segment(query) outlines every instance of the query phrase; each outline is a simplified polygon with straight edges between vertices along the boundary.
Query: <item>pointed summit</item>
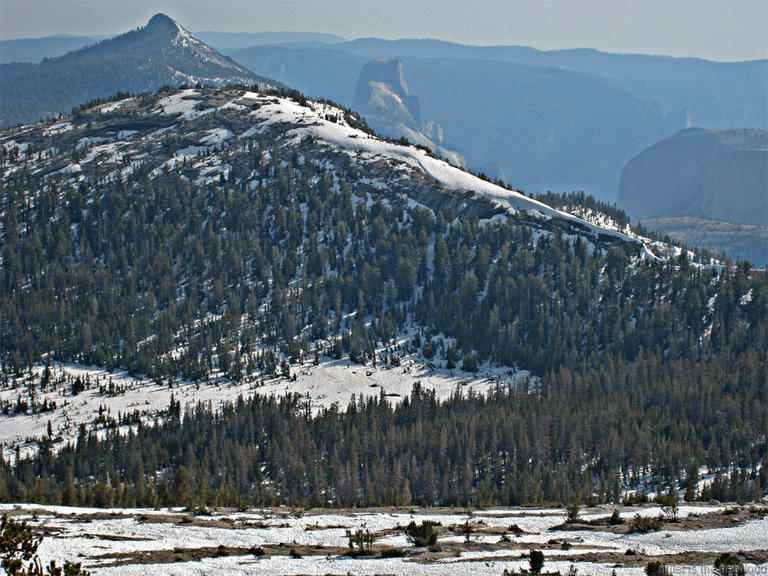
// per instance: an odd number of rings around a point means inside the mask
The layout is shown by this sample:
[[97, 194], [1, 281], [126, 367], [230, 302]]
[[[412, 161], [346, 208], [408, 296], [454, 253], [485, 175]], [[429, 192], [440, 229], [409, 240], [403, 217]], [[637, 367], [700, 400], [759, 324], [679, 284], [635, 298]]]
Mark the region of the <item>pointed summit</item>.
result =
[[[167, 15], [159, 13], [150, 19], [146, 26], [27, 68], [21, 73], [15, 74], [12, 82], [0, 81], [0, 100], [3, 104], [0, 114], [0, 124], [10, 126], [65, 112], [82, 103], [97, 98], [106, 98], [118, 92], [144, 92], [153, 91], [164, 85], [175, 86], [200, 83], [219, 86], [229, 84], [258, 85], [262, 87], [278, 87], [278, 83], [255, 74], [202, 42]], [[50, 93], [44, 86], [57, 86], [56, 97], [30, 102], [30, 95]]]
[[183, 28], [174, 20], [165, 14], [159, 13], [151, 18], [143, 30], [144, 34], [174, 36], [183, 31]]
[[158, 13], [151, 18], [147, 24], [147, 28], [180, 28], [177, 22], [168, 16], [162, 13]]

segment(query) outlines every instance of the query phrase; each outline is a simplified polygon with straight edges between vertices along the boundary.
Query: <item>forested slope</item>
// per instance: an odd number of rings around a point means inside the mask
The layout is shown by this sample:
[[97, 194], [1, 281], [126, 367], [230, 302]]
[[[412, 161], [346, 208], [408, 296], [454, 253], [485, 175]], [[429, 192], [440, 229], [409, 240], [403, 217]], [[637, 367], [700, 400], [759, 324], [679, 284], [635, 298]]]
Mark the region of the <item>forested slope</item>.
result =
[[76, 445], [52, 449], [52, 438], [43, 438], [38, 456], [4, 468], [1, 494], [10, 499], [127, 504], [169, 503], [182, 496], [167, 486], [182, 465], [196, 503], [282, 502], [294, 504], [520, 503], [596, 494], [615, 499], [622, 486], [641, 479], [655, 483], [688, 482], [699, 465], [725, 470], [737, 465], [734, 494], [749, 498], [765, 489], [766, 422], [766, 272], [693, 262], [688, 252], [638, 239], [618, 214], [593, 218], [601, 227], [559, 212], [511, 190], [485, 182], [402, 143], [383, 142], [371, 136], [354, 113], [302, 98], [209, 88], [135, 97], [85, 108], [67, 122], [26, 127], [3, 134], [0, 349], [7, 386], [26, 386], [31, 411], [36, 393], [52, 383], [24, 376], [47, 359], [119, 367], [157, 379], [253, 381], [290, 375], [300, 364], [348, 357], [352, 364], [397, 363], [403, 351], [418, 351], [427, 362], [469, 370], [486, 361], [529, 370], [536, 378], [486, 398], [457, 396], [442, 405], [421, 388], [397, 408], [382, 399], [311, 415], [300, 398], [239, 400], [219, 413], [202, 406], [182, 412], [180, 399], [151, 427], [137, 415], [100, 415], [99, 422], [111, 432], [101, 439], [84, 426]]

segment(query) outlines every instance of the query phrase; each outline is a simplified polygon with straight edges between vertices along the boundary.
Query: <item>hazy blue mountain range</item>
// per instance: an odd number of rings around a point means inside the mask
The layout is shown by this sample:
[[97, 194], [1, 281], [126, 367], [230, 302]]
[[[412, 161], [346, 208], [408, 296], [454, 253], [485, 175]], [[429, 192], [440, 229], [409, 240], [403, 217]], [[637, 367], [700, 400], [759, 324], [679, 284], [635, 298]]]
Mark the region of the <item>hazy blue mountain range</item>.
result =
[[[419, 98], [421, 122], [434, 122], [441, 127], [444, 140], [465, 157], [473, 168], [497, 166], [491, 177], [504, 177], [515, 187], [531, 191], [584, 189], [603, 199], [615, 201], [621, 169], [634, 154], [658, 140], [685, 127], [685, 112], [667, 114], [658, 102], [636, 98], [610, 81], [594, 76], [552, 67], [544, 68], [499, 61], [446, 58], [421, 58], [403, 57], [402, 66], [410, 95]], [[357, 56], [341, 50], [344, 44], [329, 49], [262, 46], [232, 53], [234, 58], [245, 66], [277, 79], [313, 97], [326, 97], [350, 106], [356, 106], [354, 94], [368, 56]]]
[[32, 38], [5, 40], [0, 40], [0, 64], [17, 62], [38, 63], [44, 59], [59, 56], [71, 51], [76, 50], [105, 39], [105, 36], [77, 36], [63, 34], [39, 38]]
[[491, 177], [506, 177], [517, 187], [532, 191], [584, 189], [606, 200], [616, 201], [620, 173], [627, 161], [644, 148], [688, 126], [756, 128], [768, 127], [765, 88], [768, 83], [768, 61], [724, 63], [688, 58], [611, 54], [585, 49], [546, 51], [516, 46], [475, 47], [434, 40], [386, 40], [369, 38], [331, 45], [293, 46], [258, 46], [230, 52], [234, 59], [255, 71], [276, 78], [314, 97], [325, 97], [354, 106], [354, 93], [362, 67], [371, 59], [388, 58], [402, 61], [410, 94], [419, 98], [422, 121], [434, 121], [442, 127], [444, 138], [476, 168], [489, 167]]
[[544, 51], [522, 46], [497, 46], [483, 47], [462, 45], [436, 40], [386, 40], [370, 38], [353, 41], [333, 47], [364, 58], [400, 58], [408, 56], [422, 58], [449, 58], [508, 62], [533, 66], [559, 67], [609, 79], [638, 98], [657, 99], [669, 113], [687, 108], [694, 126], [713, 128], [721, 127], [760, 128], [768, 127], [765, 87], [768, 83], [768, 60], [722, 63], [693, 58], [679, 58], [638, 54], [612, 54], [590, 49], [575, 49]]
[[0, 67], [0, 96], [3, 103], [0, 119], [2, 125], [10, 126], [68, 112], [75, 106], [96, 98], [105, 98], [120, 92], [141, 92], [155, 90], [164, 85], [195, 84], [199, 82], [216, 85], [239, 83], [246, 84], [276, 85], [268, 80], [253, 73], [201, 42], [167, 16], [159, 14], [150, 20], [147, 26], [55, 58], [50, 58], [38, 64], [5, 64]]
[[245, 33], [228, 33], [212, 31], [201, 31], [194, 33], [197, 38], [218, 50], [242, 48], [266, 44], [279, 45], [292, 44], [315, 44], [328, 45], [348, 42], [345, 38], [334, 34], [309, 32], [267, 32]]

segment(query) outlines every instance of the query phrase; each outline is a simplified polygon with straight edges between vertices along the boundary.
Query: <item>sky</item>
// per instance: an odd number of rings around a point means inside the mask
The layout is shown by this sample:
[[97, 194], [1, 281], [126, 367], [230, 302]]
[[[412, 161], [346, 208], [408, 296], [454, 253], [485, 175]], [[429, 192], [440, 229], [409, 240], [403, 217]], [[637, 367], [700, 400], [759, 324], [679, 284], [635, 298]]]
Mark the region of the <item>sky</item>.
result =
[[0, 39], [39, 37], [58, 34], [87, 35], [114, 35], [145, 25], [154, 13], [164, 12], [190, 31], [249, 32], [282, 31], [302, 31], [332, 33], [350, 39], [363, 37], [398, 38], [433, 38], [475, 45], [523, 45], [545, 50], [584, 47], [617, 53], [644, 53], [727, 61], [768, 58], [768, 0], [322, 0], [0, 0]]

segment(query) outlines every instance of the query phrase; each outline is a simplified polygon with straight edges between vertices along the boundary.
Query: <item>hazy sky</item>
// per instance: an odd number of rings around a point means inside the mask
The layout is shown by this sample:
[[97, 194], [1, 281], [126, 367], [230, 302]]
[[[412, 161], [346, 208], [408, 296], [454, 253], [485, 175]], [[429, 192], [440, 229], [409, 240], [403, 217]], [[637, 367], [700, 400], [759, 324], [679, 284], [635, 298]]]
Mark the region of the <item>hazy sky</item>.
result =
[[47, 36], [62, 33], [78, 35], [114, 35], [143, 25], [157, 12], [165, 12], [190, 31], [212, 30], [226, 32], [305, 31], [334, 33], [349, 39], [372, 36], [387, 38], [435, 38], [476, 45], [502, 44], [531, 46], [541, 49], [588, 47], [619, 53], [634, 52], [698, 57], [716, 60], [742, 60], [768, 57], [768, 0], [377, 0], [62, 0], [0, 0], [0, 37], [4, 39]]

